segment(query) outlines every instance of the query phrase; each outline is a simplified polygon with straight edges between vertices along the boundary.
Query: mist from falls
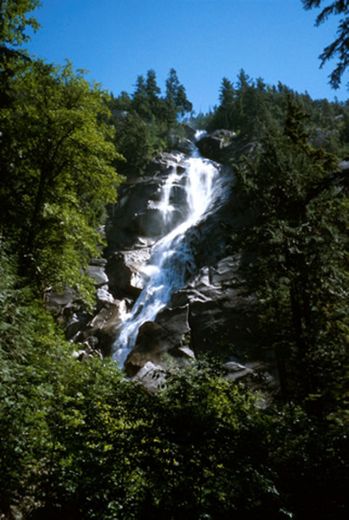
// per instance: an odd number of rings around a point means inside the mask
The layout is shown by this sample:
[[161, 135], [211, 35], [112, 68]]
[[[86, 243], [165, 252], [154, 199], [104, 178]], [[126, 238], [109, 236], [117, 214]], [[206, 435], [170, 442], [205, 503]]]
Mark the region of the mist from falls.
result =
[[218, 165], [206, 159], [201, 158], [197, 149], [193, 147], [192, 156], [184, 162], [185, 171], [178, 174], [176, 168], [169, 174], [163, 185], [160, 200], [157, 204], [159, 216], [163, 221], [164, 227], [168, 229], [175, 208], [171, 203], [171, 192], [179, 183], [184, 184], [186, 202], [183, 213], [183, 221], [153, 245], [151, 257], [143, 268], [141, 273], [144, 279], [144, 287], [130, 312], [125, 315], [113, 347], [113, 358], [122, 368], [129, 353], [135, 345], [139, 329], [146, 321], [154, 321], [158, 313], [168, 304], [173, 293], [183, 287], [189, 274], [193, 274], [195, 267], [194, 258], [186, 239], [186, 232], [202, 220], [220, 196], [219, 169]]

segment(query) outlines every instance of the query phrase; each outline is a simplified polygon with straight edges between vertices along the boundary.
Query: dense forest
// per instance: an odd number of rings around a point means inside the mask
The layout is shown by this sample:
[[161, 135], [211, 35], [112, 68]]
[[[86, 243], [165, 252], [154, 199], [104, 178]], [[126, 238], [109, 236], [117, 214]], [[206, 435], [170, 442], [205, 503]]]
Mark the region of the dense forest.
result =
[[[154, 69], [137, 78], [134, 92], [114, 95], [89, 82], [69, 64], [61, 67], [32, 58], [25, 49], [29, 29], [39, 28], [29, 13], [38, 6], [39, 0], [0, 1], [0, 519], [125, 519], [290, 519], [345, 520], [349, 511], [348, 369], [348, 280], [347, 261], [349, 134], [349, 102], [314, 100], [307, 94], [298, 94], [282, 84], [272, 86], [241, 71], [237, 78], [222, 79], [218, 105], [209, 113], [196, 115], [174, 68], [169, 71], [164, 94], [159, 87]], [[267, 406], [261, 406], [259, 390], [227, 380], [214, 353], [170, 371], [164, 388], [153, 394], [126, 376], [109, 357], [94, 356], [80, 363], [73, 354], [80, 346], [66, 339], [60, 324], [46, 307], [46, 291], [74, 289], [88, 313], [95, 307], [95, 288], [86, 270], [92, 257], [100, 257], [107, 245], [102, 229], [123, 182], [142, 173], [157, 153], [171, 150], [186, 134], [188, 127], [204, 129], [211, 135], [223, 130], [231, 137], [229, 144], [211, 156], [234, 170], [236, 180], [231, 211], [239, 225], [225, 223], [229, 237], [227, 248], [241, 251], [240, 269], [248, 293], [255, 295], [254, 317], [263, 333], [253, 339], [256, 348], [274, 352], [280, 385]], [[340, 63], [331, 79], [337, 87], [348, 60], [347, 46], [338, 39], [335, 47], [324, 49], [323, 61], [343, 45]], [[334, 2], [320, 18], [319, 23], [333, 12], [348, 14], [348, 2]], [[320, 2], [304, 1], [305, 8], [318, 7]]]

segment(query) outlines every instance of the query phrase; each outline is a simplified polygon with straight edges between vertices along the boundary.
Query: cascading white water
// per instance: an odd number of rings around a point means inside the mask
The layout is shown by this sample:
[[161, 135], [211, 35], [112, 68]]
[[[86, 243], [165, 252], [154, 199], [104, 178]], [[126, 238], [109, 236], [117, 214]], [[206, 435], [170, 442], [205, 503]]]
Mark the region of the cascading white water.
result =
[[186, 232], [201, 221], [209, 209], [220, 195], [218, 187], [219, 169], [217, 165], [200, 157], [196, 147], [191, 156], [186, 162], [184, 173], [180, 174], [174, 171], [168, 176], [162, 188], [161, 198], [157, 206], [164, 224], [168, 224], [174, 207], [170, 204], [171, 192], [176, 183], [184, 176], [187, 207], [185, 220], [163, 237], [154, 245], [151, 257], [147, 265], [142, 269], [145, 280], [144, 287], [130, 312], [126, 315], [113, 347], [114, 353], [113, 358], [122, 366], [136, 342], [138, 331], [143, 323], [154, 320], [161, 309], [165, 307], [174, 292], [184, 286], [187, 274], [192, 272], [195, 267], [192, 253], [186, 239]]

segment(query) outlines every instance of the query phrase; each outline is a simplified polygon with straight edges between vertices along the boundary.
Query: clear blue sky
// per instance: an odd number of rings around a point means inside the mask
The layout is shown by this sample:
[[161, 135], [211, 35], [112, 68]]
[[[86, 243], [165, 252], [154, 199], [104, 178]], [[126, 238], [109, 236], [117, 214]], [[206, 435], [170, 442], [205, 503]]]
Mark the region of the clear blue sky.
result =
[[300, 0], [42, 0], [42, 7], [35, 12], [42, 27], [33, 37], [29, 47], [32, 53], [54, 63], [63, 64], [66, 59], [70, 59], [76, 68], [88, 69], [90, 78], [101, 83], [104, 88], [117, 94], [122, 90], [133, 91], [136, 77], [151, 68], [155, 69], [162, 88], [169, 69], [174, 66], [196, 111], [205, 110], [217, 103], [219, 88], [223, 75], [233, 80], [242, 67], [252, 78], [261, 77], [268, 83], [282, 82], [298, 91], [308, 91], [312, 97], [333, 99], [336, 94], [341, 101], [349, 98], [346, 86], [349, 78], [347, 73], [340, 90], [334, 91], [328, 86], [328, 76], [332, 64], [320, 71], [318, 56], [325, 45], [334, 39], [338, 19], [333, 17], [319, 28], [314, 27], [316, 10], [304, 11]]

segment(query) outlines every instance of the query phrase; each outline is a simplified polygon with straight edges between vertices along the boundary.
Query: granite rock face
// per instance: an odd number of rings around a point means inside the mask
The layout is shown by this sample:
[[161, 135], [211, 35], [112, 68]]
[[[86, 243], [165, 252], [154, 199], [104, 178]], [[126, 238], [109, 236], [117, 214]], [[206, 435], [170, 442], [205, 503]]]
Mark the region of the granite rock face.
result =
[[227, 149], [233, 145], [236, 135], [234, 132], [227, 130], [216, 130], [210, 134], [206, 134], [198, 141], [197, 145], [202, 155], [212, 160], [223, 163], [226, 156]]
[[[120, 188], [119, 202], [110, 209], [108, 222], [106, 227], [107, 251], [108, 256], [116, 251], [133, 249], [138, 246], [152, 245], [154, 241], [162, 236], [175, 226], [181, 216], [181, 211], [186, 198], [184, 187], [184, 180], [182, 174], [185, 170], [185, 162], [187, 158], [183, 153], [161, 153], [148, 167], [144, 176], [130, 179]], [[161, 216], [160, 208], [161, 200], [161, 188], [170, 174], [177, 172], [178, 177], [171, 192], [171, 198], [169, 202], [174, 209], [165, 223]]]
[[237, 273], [239, 258], [230, 256], [220, 260], [216, 265], [203, 267], [195, 278], [190, 281], [184, 288], [174, 294], [167, 308], [160, 312], [154, 322], [147, 322], [140, 328], [135, 347], [128, 357], [126, 364], [126, 370], [131, 375], [136, 372], [146, 363], [150, 361], [156, 364], [160, 364], [164, 354], [169, 354], [177, 360], [183, 358], [190, 360], [199, 354], [214, 352], [222, 356], [232, 353], [236, 356], [244, 358], [249, 357], [249, 349], [253, 337], [256, 333], [257, 324], [253, 320], [254, 298], [245, 294], [244, 286]]
[[[248, 351], [252, 337], [256, 335], [257, 324], [253, 321], [254, 298], [245, 292], [244, 280], [240, 278], [238, 269], [240, 261], [239, 252], [232, 252], [228, 246], [231, 229], [238, 225], [233, 214], [234, 198], [234, 174], [229, 168], [223, 167], [220, 171], [223, 189], [221, 195], [199, 224], [189, 229], [186, 236], [193, 256], [194, 268], [188, 270], [184, 286], [173, 294], [167, 306], [159, 312], [154, 321], [145, 322], [139, 329], [135, 346], [126, 359], [125, 368], [127, 375], [147, 382], [151, 391], [162, 384], [165, 372], [171, 364], [182, 366], [192, 361], [198, 354], [212, 352], [219, 353], [225, 361], [231, 360], [231, 352], [237, 360], [249, 358]], [[118, 203], [109, 209], [109, 218], [105, 229], [107, 242], [105, 260], [93, 261], [88, 271], [95, 283], [97, 296], [97, 307], [92, 315], [86, 315], [76, 309], [73, 294], [51, 295], [49, 304], [60, 315], [69, 315], [67, 322], [67, 337], [83, 345], [79, 357], [91, 356], [91, 350], [110, 356], [121, 325], [143, 288], [148, 273], [145, 267], [152, 253], [152, 247], [158, 239], [173, 229], [183, 220], [187, 207], [184, 174], [188, 157], [185, 153], [193, 146], [186, 138], [177, 143], [181, 151], [161, 154], [150, 164], [143, 176], [127, 180], [120, 190]], [[219, 159], [229, 147], [234, 146], [236, 136], [230, 131], [217, 131], [200, 139], [198, 146], [203, 154], [215, 160]], [[172, 174], [174, 180], [167, 205], [171, 208], [165, 220], [160, 210], [162, 202], [162, 188]], [[234, 371], [230, 366], [230, 376], [232, 380], [251, 375], [251, 369], [240, 368]]]
[[258, 146], [258, 142], [246, 142], [234, 132], [226, 129], [218, 129], [209, 134], [204, 134], [197, 143], [197, 146], [203, 156], [222, 164], [228, 164], [232, 157], [241, 155], [242, 154], [247, 155], [252, 154]]
[[[195, 263], [195, 270], [188, 273], [187, 280], [184, 287], [173, 295], [167, 307], [158, 314], [154, 321], [145, 323], [140, 327], [135, 346], [126, 361], [125, 368], [129, 376], [134, 376], [148, 363], [165, 367], [170, 357], [176, 363], [188, 363], [199, 353], [220, 351], [223, 355], [227, 347], [237, 353], [247, 348], [252, 334], [251, 313], [254, 303], [253, 298], [244, 295], [243, 281], [238, 276], [239, 255], [227, 255], [227, 247], [229, 232], [229, 223], [233, 224], [232, 206], [233, 202], [232, 188], [234, 181], [233, 172], [227, 168], [221, 168], [221, 174], [225, 180], [222, 197], [217, 200], [215, 206], [198, 225], [191, 228], [187, 235]], [[160, 188], [170, 173], [177, 172], [178, 179], [171, 193], [170, 203], [179, 214], [185, 211], [185, 195], [184, 186], [180, 176], [185, 168], [186, 156], [181, 152], [168, 154], [162, 154], [148, 167], [147, 175], [124, 187], [118, 205], [113, 209], [107, 226], [108, 248], [109, 253], [107, 271], [109, 278], [110, 291], [115, 298], [125, 298], [134, 303], [143, 286], [144, 275], [142, 268], [151, 254], [151, 246], [157, 240], [157, 231], [162, 235], [177, 225], [174, 213], [165, 230], [161, 218], [157, 225], [148, 225], [160, 200]], [[223, 131], [212, 136], [214, 141], [223, 141], [227, 146], [235, 138], [231, 132]], [[144, 221], [143, 227], [137, 224], [129, 226], [135, 215], [141, 214]]]

